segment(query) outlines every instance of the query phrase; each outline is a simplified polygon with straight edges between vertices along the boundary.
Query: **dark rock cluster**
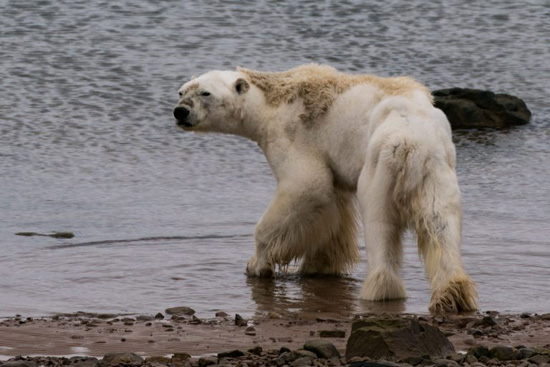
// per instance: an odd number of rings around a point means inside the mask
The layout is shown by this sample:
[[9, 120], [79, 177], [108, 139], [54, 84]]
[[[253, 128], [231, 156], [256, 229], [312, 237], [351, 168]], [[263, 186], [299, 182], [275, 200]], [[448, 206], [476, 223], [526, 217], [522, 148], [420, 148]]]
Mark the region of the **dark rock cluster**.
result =
[[435, 106], [443, 111], [446, 115], [453, 129], [492, 128], [500, 129], [529, 123], [531, 114], [524, 101], [517, 97], [506, 94], [497, 94], [490, 91], [474, 89], [453, 88], [433, 91], [434, 101]]

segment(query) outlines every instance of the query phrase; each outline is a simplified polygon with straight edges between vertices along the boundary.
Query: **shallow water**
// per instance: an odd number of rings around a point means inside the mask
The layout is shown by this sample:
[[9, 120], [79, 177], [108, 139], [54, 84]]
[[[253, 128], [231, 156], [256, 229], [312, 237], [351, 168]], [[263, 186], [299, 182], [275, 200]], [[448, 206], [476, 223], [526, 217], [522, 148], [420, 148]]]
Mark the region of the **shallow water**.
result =
[[[97, 1], [0, 1], [0, 294], [0, 316], [35, 315], [76, 311], [155, 313], [171, 306], [188, 305], [204, 317], [219, 309], [248, 315], [273, 311], [344, 315], [365, 311], [426, 312], [429, 299], [428, 287], [412, 238], [407, 239], [404, 278], [409, 294], [408, 300], [379, 304], [357, 300], [365, 269], [365, 259], [349, 277], [341, 279], [305, 279], [282, 277], [268, 281], [245, 278], [244, 267], [253, 250], [253, 227], [273, 193], [275, 182], [260, 150], [252, 143], [236, 137], [184, 133], [175, 128], [171, 114], [181, 82], [208, 70], [240, 66], [277, 71], [308, 62], [328, 63], [344, 71], [386, 75], [411, 75], [434, 89], [462, 85], [522, 96], [534, 114], [531, 125], [500, 132], [456, 132], [459, 178], [463, 195], [464, 217], [463, 261], [479, 286], [480, 308], [511, 312], [549, 312], [550, 248], [550, 129], [550, 35], [547, 30], [550, 8], [548, 1], [447, 2], [445, 6], [422, 0], [367, 5], [358, 1], [201, 2]], [[47, 233], [58, 230], [75, 232], [72, 240], [14, 236], [20, 230]]]

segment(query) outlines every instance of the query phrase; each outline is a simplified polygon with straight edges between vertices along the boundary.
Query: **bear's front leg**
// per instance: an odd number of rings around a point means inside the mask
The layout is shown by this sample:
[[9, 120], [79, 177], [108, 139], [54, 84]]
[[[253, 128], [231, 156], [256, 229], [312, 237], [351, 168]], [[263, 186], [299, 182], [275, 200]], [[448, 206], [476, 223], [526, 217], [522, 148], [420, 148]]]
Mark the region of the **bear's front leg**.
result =
[[311, 255], [318, 252], [320, 244], [325, 244], [338, 229], [338, 221], [330, 220], [328, 213], [338, 214], [331, 173], [326, 166], [315, 160], [307, 161], [303, 158], [292, 161], [292, 167], [286, 167], [284, 171], [287, 175], [280, 177], [276, 193], [269, 206], [255, 228], [255, 253], [248, 263], [247, 270], [247, 276], [264, 277], [274, 276], [275, 266], [285, 267], [295, 260], [300, 259], [306, 255]]
[[[274, 273], [274, 264], [268, 262], [265, 255], [261, 254], [259, 259], [257, 255], [259, 250], [256, 250], [256, 254], [252, 256], [248, 263], [246, 270], [246, 274], [250, 277], [254, 277], [267, 278], [272, 277]], [[258, 248], [258, 246], [255, 247]]]

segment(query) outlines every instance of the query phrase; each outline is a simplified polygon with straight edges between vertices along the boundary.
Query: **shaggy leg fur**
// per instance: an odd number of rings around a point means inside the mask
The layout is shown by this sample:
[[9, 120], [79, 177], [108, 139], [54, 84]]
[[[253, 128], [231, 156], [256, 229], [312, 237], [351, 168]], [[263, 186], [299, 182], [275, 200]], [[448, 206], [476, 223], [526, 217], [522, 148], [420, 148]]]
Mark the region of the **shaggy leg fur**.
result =
[[438, 161], [434, 162], [427, 161], [430, 164], [437, 165], [437, 169], [431, 169], [429, 174], [424, 177], [418, 191], [412, 197], [411, 204], [415, 221], [414, 225], [417, 234], [419, 251], [424, 259], [425, 267], [432, 291], [432, 296], [429, 310], [434, 313], [454, 313], [462, 311], [472, 311], [477, 309], [476, 301], [477, 295], [474, 283], [466, 273], [463, 267], [460, 253], [461, 237], [461, 215], [460, 194], [454, 170]]
[[375, 161], [369, 161], [363, 171], [359, 179], [358, 194], [364, 225], [365, 238], [368, 260], [368, 274], [361, 291], [361, 298], [373, 301], [406, 298], [406, 292], [400, 274], [402, 262], [402, 247], [401, 238], [405, 227], [399, 223], [399, 218], [395, 216], [396, 209], [393, 204], [390, 196], [392, 186], [391, 177], [388, 173], [387, 168], [382, 165], [377, 165]]
[[419, 250], [424, 260], [426, 272], [432, 289], [432, 296], [429, 310], [434, 313], [454, 313], [464, 311], [472, 311], [477, 309], [476, 301], [477, 295], [474, 283], [466, 273], [463, 267], [460, 254], [461, 232], [461, 212], [458, 185], [448, 185], [442, 188], [441, 181], [433, 177], [424, 181], [424, 191], [421, 195], [419, 211], [420, 215], [415, 225], [418, 239]]
[[463, 274], [463, 275], [455, 277], [455, 279], [450, 281], [443, 289], [435, 291], [432, 296], [429, 308], [430, 312], [435, 314], [454, 313], [468, 311], [473, 311], [477, 309], [476, 300], [477, 294], [474, 283], [467, 275]]
[[293, 261], [306, 257], [300, 272], [307, 274], [337, 274], [347, 269], [357, 258], [357, 247], [355, 243], [355, 224], [349, 199], [340, 198], [334, 189], [330, 172], [324, 164], [314, 162], [303, 162], [289, 177], [279, 183], [276, 195], [255, 229], [256, 252], [247, 267], [247, 275], [252, 276], [272, 276], [276, 265], [284, 268]]
[[306, 252], [299, 271], [303, 275], [340, 275], [350, 270], [359, 258], [359, 254], [357, 242], [357, 227], [356, 210], [351, 193], [340, 192], [336, 194], [336, 201], [337, 213], [332, 214], [334, 220], [337, 224], [335, 232], [330, 234], [327, 241], [318, 244], [318, 246], [311, 246]]
[[358, 192], [365, 225], [365, 238], [368, 254], [369, 272], [361, 293], [362, 298], [370, 300], [379, 300], [405, 297], [404, 287], [398, 274], [401, 263], [401, 236], [404, 229], [410, 226], [417, 231], [419, 251], [424, 260], [426, 272], [432, 291], [430, 310], [434, 312], [447, 312], [470, 311], [476, 309], [476, 293], [474, 284], [463, 269], [460, 252], [461, 232], [461, 219], [460, 194], [455, 173], [448, 156], [438, 150], [432, 151], [424, 146], [421, 141], [415, 141], [406, 136], [395, 135], [392, 139], [385, 140], [378, 153], [372, 151], [360, 178]]

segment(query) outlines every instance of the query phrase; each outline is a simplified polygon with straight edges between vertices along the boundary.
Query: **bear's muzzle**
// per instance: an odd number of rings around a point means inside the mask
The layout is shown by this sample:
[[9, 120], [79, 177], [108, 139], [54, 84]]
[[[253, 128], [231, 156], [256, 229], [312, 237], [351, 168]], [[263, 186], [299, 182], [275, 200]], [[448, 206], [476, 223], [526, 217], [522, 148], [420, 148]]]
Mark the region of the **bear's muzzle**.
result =
[[174, 109], [173, 113], [175, 118], [176, 118], [178, 127], [179, 126], [186, 127], [191, 127], [192, 125], [188, 120], [189, 115], [190, 111], [186, 108], [181, 106], [179, 106]]

